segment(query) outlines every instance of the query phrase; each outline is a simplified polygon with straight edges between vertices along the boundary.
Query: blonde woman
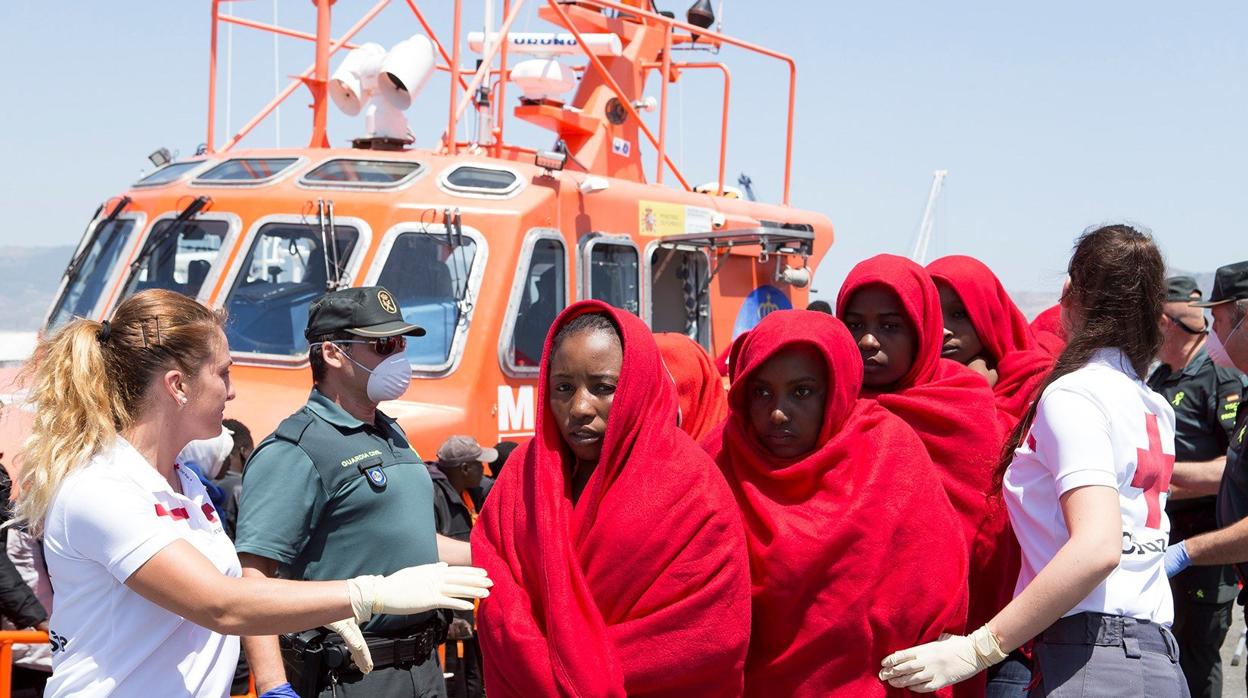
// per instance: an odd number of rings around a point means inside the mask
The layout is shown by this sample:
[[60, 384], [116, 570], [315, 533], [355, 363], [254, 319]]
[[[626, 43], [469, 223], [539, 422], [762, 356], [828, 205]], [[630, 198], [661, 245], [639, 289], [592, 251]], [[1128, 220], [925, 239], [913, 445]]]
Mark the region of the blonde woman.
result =
[[484, 598], [491, 583], [481, 569], [438, 565], [412, 566], [386, 577], [364, 576], [344, 581], [310, 582], [241, 578], [239, 561], [197, 476], [174, 461], [186, 443], [218, 434], [226, 402], [235, 397], [230, 380], [230, 358], [221, 316], [177, 293], [149, 289], [122, 302], [109, 322], [74, 320], [39, 346], [28, 377], [37, 418], [20, 460], [22, 471], [16, 518], [43, 540], [55, 601], [49, 625], [53, 651], [53, 675], [47, 686], [47, 696], [226, 696], [233, 676], [241, 634], [275, 634], [328, 625], [343, 635], [357, 664], [366, 672], [372, 665], [357, 625], [377, 613], [415, 613], [437, 608], [472, 608], [468, 598]]

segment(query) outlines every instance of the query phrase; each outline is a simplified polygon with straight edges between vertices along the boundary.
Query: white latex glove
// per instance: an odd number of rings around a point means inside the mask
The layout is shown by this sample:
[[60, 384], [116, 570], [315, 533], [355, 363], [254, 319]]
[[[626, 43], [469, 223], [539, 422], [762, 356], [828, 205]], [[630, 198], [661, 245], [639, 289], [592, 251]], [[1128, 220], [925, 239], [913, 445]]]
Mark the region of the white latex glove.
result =
[[473, 609], [473, 602], [463, 599], [479, 599], [487, 597], [492, 583], [484, 569], [466, 566], [449, 566], [442, 562], [405, 568], [387, 576], [362, 576], [347, 580], [356, 622], [363, 623], [376, 614], [410, 615], [440, 608], [469, 611]]
[[340, 635], [345, 643], [356, 666], [365, 674], [369, 673], [373, 667], [373, 661], [369, 650], [360, 628], [354, 619], [348, 618], [324, 626]]
[[937, 641], [921, 645], [894, 653], [883, 660], [879, 678], [897, 688], [908, 688], [914, 692], [929, 693], [971, 677], [1006, 658], [996, 638], [986, 625], [967, 636], [945, 634]]

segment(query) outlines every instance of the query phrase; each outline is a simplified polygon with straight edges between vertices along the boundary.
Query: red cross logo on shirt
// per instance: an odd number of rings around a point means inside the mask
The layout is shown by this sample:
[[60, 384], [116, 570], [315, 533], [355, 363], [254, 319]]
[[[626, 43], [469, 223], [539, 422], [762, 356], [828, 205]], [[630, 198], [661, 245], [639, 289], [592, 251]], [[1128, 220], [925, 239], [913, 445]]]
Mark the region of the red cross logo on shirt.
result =
[[1145, 415], [1148, 440], [1148, 449], [1137, 448], [1137, 465], [1131, 485], [1143, 489], [1148, 509], [1146, 527], [1156, 529], [1160, 527], [1161, 510], [1159, 502], [1160, 493], [1168, 490], [1175, 461], [1175, 455], [1163, 453], [1157, 416], [1150, 413]]

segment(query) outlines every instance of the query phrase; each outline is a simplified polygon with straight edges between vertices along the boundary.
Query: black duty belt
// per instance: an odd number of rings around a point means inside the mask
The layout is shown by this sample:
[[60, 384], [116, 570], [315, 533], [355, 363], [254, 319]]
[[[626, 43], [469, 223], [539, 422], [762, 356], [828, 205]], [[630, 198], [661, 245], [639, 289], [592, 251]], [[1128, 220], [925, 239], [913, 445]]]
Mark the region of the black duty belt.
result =
[[[338, 634], [322, 628], [279, 636], [279, 642], [288, 679], [297, 693], [304, 698], [314, 697], [322, 690], [348, 677], [358, 676], [361, 672], [352, 662], [347, 646]], [[381, 636], [370, 633], [364, 634], [374, 666], [374, 670], [389, 668], [409, 668], [430, 661], [435, 649], [445, 641], [449, 623], [445, 616], [450, 614], [439, 613], [421, 625], [399, 637]]]

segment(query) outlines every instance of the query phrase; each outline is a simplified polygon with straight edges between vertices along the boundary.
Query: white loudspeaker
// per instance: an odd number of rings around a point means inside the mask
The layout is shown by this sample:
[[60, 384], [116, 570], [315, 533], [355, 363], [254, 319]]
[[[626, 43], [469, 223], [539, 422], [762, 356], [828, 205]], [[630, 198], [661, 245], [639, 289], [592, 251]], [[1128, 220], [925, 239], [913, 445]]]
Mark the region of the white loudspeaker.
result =
[[390, 50], [382, 62], [377, 80], [381, 97], [391, 105], [400, 110], [405, 110], [410, 107], [415, 96], [422, 88], [435, 69], [434, 47], [428, 38], [422, 35], [416, 35], [399, 43]]
[[366, 43], [349, 52], [342, 62], [332, 75], [328, 87], [331, 98], [336, 106], [347, 116], [357, 116], [377, 88], [377, 77], [386, 52], [381, 45], [374, 43]]
[[510, 78], [524, 93], [525, 99], [531, 100], [554, 99], [559, 95], [572, 89], [576, 84], [575, 73], [557, 60], [544, 58], [534, 58], [517, 63], [510, 71]]

